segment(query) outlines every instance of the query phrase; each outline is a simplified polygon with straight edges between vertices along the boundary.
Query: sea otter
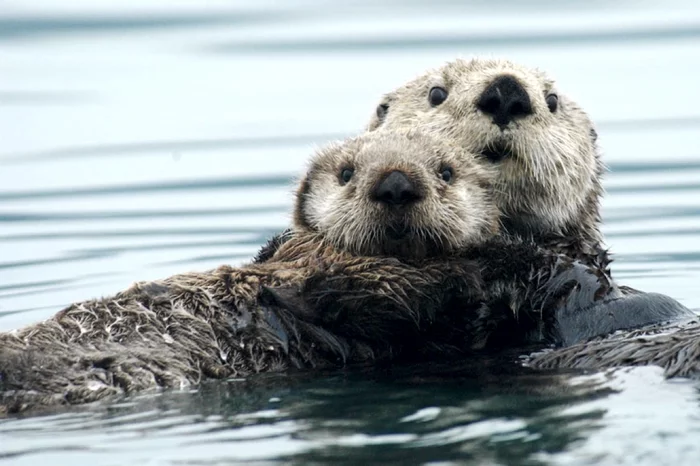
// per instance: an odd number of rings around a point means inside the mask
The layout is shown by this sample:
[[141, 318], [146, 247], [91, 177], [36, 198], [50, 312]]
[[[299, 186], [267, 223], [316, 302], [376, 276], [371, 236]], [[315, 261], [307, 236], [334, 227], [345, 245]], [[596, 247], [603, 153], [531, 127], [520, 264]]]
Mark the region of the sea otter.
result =
[[[297, 194], [295, 236], [280, 247], [272, 261], [236, 268], [225, 266], [207, 272], [176, 275], [162, 280], [138, 283], [115, 296], [73, 304], [46, 321], [0, 335], [0, 406], [12, 412], [44, 405], [83, 403], [116, 394], [158, 387], [183, 387], [207, 378], [243, 376], [256, 372], [335, 365], [394, 357], [431, 318], [435, 311], [443, 308], [442, 288], [454, 277], [467, 301], [480, 302], [483, 293], [479, 263], [467, 260], [448, 265], [439, 262], [418, 268], [404, 266], [397, 257], [418, 260], [444, 256], [487, 241], [498, 229], [498, 211], [491, 199], [490, 173], [476, 166], [471, 157], [457, 157], [458, 152], [420, 134], [375, 133], [328, 146], [315, 156]], [[341, 309], [354, 313], [352, 326], [334, 321], [331, 313], [316, 314], [313, 308], [290, 310], [276, 304], [282, 294], [270, 291], [301, 287], [311, 278], [339, 284], [351, 276], [352, 284], [374, 298], [345, 302]], [[350, 215], [363, 225], [362, 231], [339, 228]], [[420, 287], [423, 293], [415, 299], [411, 296], [412, 287]]]
[[[503, 234], [531, 238], [538, 245], [607, 270], [610, 261], [600, 231], [599, 204], [603, 189], [600, 181], [605, 170], [597, 146], [597, 134], [590, 118], [574, 101], [558, 91], [553, 80], [543, 72], [504, 60], [478, 59], [454, 60], [437, 69], [429, 71], [382, 97], [368, 126], [368, 132], [380, 128], [397, 129], [416, 128], [466, 149], [480, 166], [496, 171], [494, 198], [502, 214]], [[257, 261], [267, 260], [287, 235], [273, 238], [260, 252]]]

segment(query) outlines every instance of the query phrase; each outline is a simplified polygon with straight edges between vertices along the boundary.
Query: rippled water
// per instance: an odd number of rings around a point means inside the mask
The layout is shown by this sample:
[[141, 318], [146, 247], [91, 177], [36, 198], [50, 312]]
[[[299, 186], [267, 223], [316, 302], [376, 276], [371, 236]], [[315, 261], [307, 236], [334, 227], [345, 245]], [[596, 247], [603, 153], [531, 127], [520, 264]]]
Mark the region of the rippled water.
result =
[[[592, 2], [439, 1], [331, 2], [308, 0], [295, 3], [207, 1], [124, 0], [117, 2], [7, 0], [0, 2], [0, 331], [48, 317], [68, 303], [119, 291], [135, 281], [248, 260], [268, 236], [288, 225], [292, 186], [314, 146], [361, 130], [381, 94], [426, 69], [458, 56], [500, 55], [549, 70], [598, 122], [601, 141], [610, 170], [604, 207], [605, 233], [617, 259], [613, 269], [619, 281], [646, 290], [668, 293], [694, 309], [700, 305], [700, 168], [700, 94], [697, 85], [700, 38], [700, 9], [694, 1]], [[473, 361], [462, 367], [426, 367], [306, 376], [272, 376], [204, 385], [199, 391], [142, 396], [67, 412], [0, 421], [0, 462], [19, 464], [205, 464], [273, 462], [364, 464], [517, 464], [567, 463], [696, 464], [700, 456], [700, 395], [696, 381], [664, 381], [656, 368], [646, 368], [591, 375], [515, 373], [494, 361]]]

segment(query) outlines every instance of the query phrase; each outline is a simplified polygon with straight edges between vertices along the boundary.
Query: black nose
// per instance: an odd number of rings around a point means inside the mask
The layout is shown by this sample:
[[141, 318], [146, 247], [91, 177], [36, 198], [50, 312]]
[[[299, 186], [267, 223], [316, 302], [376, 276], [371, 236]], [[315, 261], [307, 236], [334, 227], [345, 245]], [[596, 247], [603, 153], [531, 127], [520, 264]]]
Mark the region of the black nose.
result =
[[532, 110], [531, 101], [528, 94], [519, 82], [513, 77], [505, 75], [497, 78], [487, 87], [477, 102], [477, 107], [485, 113], [493, 116], [493, 122], [502, 128], [504, 127], [514, 119], [532, 114]]
[[406, 205], [416, 201], [421, 198], [420, 194], [415, 184], [411, 181], [407, 175], [400, 171], [396, 170], [391, 172], [378, 182], [374, 189], [373, 198], [379, 202], [390, 205]]

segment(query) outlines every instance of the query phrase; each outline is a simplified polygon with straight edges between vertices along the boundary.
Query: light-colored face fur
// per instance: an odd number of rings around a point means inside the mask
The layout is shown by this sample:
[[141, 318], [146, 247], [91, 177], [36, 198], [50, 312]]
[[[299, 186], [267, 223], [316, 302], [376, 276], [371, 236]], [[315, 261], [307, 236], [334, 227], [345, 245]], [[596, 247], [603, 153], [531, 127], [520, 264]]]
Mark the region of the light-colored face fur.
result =
[[[558, 92], [553, 81], [542, 72], [502, 60], [455, 60], [438, 69], [430, 71], [384, 97], [369, 125], [370, 132], [379, 128], [416, 128], [459, 145], [470, 153], [477, 154], [475, 159], [480, 165], [495, 167], [498, 172], [495, 184], [495, 199], [505, 218], [519, 228], [539, 233], [571, 234], [582, 229], [579, 223], [589, 224], [591, 238], [599, 241], [599, 198], [602, 193], [600, 178], [604, 169], [595, 147], [596, 134], [590, 119], [574, 102]], [[533, 113], [517, 118], [504, 126], [496, 125], [493, 117], [478, 108], [477, 104], [489, 85], [503, 75], [514, 77], [529, 96]], [[435, 86], [447, 91], [447, 98], [439, 105], [431, 105], [429, 94]], [[547, 96], [558, 101], [553, 112], [548, 105]]]
[[[310, 168], [298, 191], [295, 215], [295, 229], [319, 232], [336, 247], [358, 255], [385, 255], [414, 259], [441, 255], [482, 242], [497, 233], [499, 213], [492, 199], [491, 184], [492, 173], [476, 165], [474, 157], [457, 148], [415, 131], [399, 132], [381, 130], [327, 146], [313, 157]], [[378, 197], [379, 189], [391, 174], [397, 172], [411, 184], [411, 202], [389, 203]]]

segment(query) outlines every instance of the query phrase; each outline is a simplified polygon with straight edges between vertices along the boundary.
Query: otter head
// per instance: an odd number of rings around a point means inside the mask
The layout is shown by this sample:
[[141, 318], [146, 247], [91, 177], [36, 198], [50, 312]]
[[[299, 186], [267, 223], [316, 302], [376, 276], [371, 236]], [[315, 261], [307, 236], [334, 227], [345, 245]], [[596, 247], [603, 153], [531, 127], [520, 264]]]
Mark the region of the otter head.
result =
[[574, 102], [558, 92], [553, 81], [541, 72], [506, 61], [475, 59], [469, 61], [457, 60], [427, 73], [384, 96], [369, 125], [370, 132], [379, 128], [417, 128], [458, 145], [475, 155], [477, 164], [496, 168], [495, 199], [504, 216], [504, 225], [518, 233], [581, 235], [596, 242], [601, 240], [599, 229], [599, 199], [602, 192], [600, 181], [604, 169], [596, 148], [596, 133], [590, 119]]
[[417, 259], [445, 254], [481, 242], [497, 233], [499, 214], [492, 199], [490, 173], [477, 165], [472, 157], [459, 148], [449, 146], [416, 131], [401, 132], [377, 131], [322, 148], [313, 158], [309, 169], [298, 190], [295, 211], [295, 229], [317, 232], [337, 248], [359, 255], [387, 255], [409, 259]]

